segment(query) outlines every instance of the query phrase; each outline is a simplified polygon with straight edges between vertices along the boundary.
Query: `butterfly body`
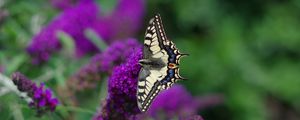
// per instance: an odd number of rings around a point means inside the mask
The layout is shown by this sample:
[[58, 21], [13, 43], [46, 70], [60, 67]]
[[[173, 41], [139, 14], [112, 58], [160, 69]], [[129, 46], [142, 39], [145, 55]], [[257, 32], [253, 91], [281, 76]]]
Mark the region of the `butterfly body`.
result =
[[143, 52], [143, 59], [140, 60], [139, 63], [142, 67], [139, 74], [138, 81], [138, 87], [137, 94], [138, 106], [142, 112], [145, 112], [159, 92], [172, 86], [176, 81], [180, 79], [184, 79], [179, 74], [179, 58], [187, 54], [181, 54], [175, 46], [175, 44], [166, 37], [161, 20], [160, 15], [156, 15], [155, 17], [151, 19], [148, 26], [145, 34], [145, 38]]

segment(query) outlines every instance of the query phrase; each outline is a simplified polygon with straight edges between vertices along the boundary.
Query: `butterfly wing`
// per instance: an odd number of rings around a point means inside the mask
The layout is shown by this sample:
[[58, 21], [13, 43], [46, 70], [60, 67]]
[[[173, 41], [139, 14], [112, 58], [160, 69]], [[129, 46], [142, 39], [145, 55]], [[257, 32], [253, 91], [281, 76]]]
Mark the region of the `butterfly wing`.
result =
[[143, 52], [143, 59], [150, 59], [156, 61], [160, 61], [163, 65], [159, 67], [145, 67], [141, 68], [138, 79], [138, 87], [137, 94], [138, 106], [142, 112], [145, 112], [148, 108], [152, 101], [157, 95], [161, 90], [169, 88], [173, 84], [177, 78], [180, 79], [180, 77], [177, 70], [168, 68], [168, 63], [179, 63], [179, 56], [180, 54], [178, 50], [175, 46], [173, 42], [168, 40], [164, 31], [160, 16], [156, 15], [155, 17], [151, 19], [148, 26], [145, 34], [145, 38]]
[[139, 109], [143, 112], [145, 112], [148, 108], [155, 96], [160, 92], [161, 88], [161, 83], [155, 78], [153, 73], [150, 72], [150, 71], [143, 68], [142, 68], [140, 72], [140, 74], [138, 80], [139, 80], [138, 85], [138, 90], [137, 95], [138, 105]]

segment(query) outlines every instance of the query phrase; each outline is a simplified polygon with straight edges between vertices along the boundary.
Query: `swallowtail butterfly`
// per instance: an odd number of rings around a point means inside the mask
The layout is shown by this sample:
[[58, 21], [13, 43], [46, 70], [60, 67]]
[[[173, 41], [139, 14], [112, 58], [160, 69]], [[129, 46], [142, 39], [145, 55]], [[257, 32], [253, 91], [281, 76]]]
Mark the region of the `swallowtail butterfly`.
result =
[[149, 107], [153, 100], [159, 93], [159, 92], [172, 86], [176, 81], [180, 79], [184, 79], [179, 74], [179, 66], [178, 68], [180, 57], [188, 54], [181, 54], [177, 48], [176, 48], [174, 43], [167, 38], [164, 30], [160, 15], [158, 13], [155, 17], [150, 20], [149, 25], [146, 30], [144, 43], [143, 54], [143, 58], [139, 62], [142, 67], [139, 74], [138, 78], [137, 97], [137, 101], [139, 109], [143, 112], [147, 111], [148, 107]]

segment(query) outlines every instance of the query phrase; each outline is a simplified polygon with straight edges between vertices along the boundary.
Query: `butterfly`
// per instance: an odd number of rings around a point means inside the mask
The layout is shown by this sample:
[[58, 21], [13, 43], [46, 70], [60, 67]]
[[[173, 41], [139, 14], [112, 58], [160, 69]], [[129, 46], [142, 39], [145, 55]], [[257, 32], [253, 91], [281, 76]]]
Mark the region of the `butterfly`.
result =
[[183, 54], [179, 52], [174, 43], [167, 38], [164, 30], [161, 18], [159, 14], [156, 14], [150, 21], [148, 26], [146, 30], [144, 42], [143, 53], [143, 58], [138, 62], [142, 67], [139, 73], [138, 79], [137, 94], [137, 102], [139, 109], [143, 112], [147, 111], [153, 100], [161, 91], [169, 88], [177, 81], [181, 79], [186, 79], [179, 75], [179, 66], [180, 58], [189, 54]]

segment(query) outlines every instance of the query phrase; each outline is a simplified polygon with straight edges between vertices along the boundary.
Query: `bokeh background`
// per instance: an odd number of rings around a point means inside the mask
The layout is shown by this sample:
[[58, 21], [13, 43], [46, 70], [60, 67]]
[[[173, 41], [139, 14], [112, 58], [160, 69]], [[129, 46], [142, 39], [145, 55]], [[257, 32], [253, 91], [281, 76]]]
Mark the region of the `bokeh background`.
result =
[[[149, 19], [159, 12], [161, 16], [168, 36], [184, 54], [189, 52], [190, 56], [182, 58], [180, 71], [182, 76], [189, 79], [185, 81], [181, 81], [177, 84], [182, 84], [194, 96], [219, 96], [222, 102], [215, 105], [198, 110], [199, 114], [206, 120], [300, 120], [300, 114], [300, 13], [300, 0], [250, 0], [244, 1], [234, 0], [128, 0], [127, 8], [120, 8], [121, 11], [131, 11], [122, 18], [122, 14], [114, 14], [114, 20], [121, 16], [121, 23], [108, 22], [110, 19], [100, 25], [98, 38], [94, 38], [98, 31], [85, 34], [79, 33], [95, 25], [83, 28], [78, 24], [70, 20], [66, 22], [74, 25], [67, 25], [71, 30], [66, 29], [63, 35], [59, 35], [61, 42], [59, 51], [53, 50], [46, 60], [35, 61], [36, 56], [29, 53], [28, 47], [35, 37], [40, 35], [44, 28], [53, 24], [56, 19], [69, 19], [60, 16], [73, 7], [76, 7], [80, 0], [68, 0], [64, 1], [54, 0], [0, 0], [0, 72], [4, 75], [9, 76], [18, 70], [37, 82], [45, 82], [47, 86], [53, 88], [56, 96], [66, 83], [69, 77], [73, 75], [93, 57], [99, 51], [90, 50], [74, 55], [74, 44], [70, 43], [81, 37], [72, 37], [78, 35], [88, 36], [86, 40], [95, 39], [100, 41], [99, 46], [105, 43], [109, 45], [112, 41], [127, 37], [134, 37], [142, 44], [145, 30]], [[9, 119], [36, 119], [33, 111], [29, 109], [24, 101], [14, 94], [4, 91], [5, 86], [0, 85], [1, 92], [0, 101], [0, 116], [2, 120]], [[65, 107], [57, 109], [63, 114], [67, 111], [75, 111], [78, 119], [90, 119], [96, 110], [101, 98], [97, 90], [106, 89], [104, 85], [100, 85], [94, 90], [90, 90], [79, 95], [95, 99], [82, 100], [79, 107]], [[108, 16], [112, 14], [118, 4], [119, 0], [95, 0], [99, 8], [98, 16]], [[91, 19], [91, 11], [81, 12], [79, 19]], [[116, 32], [108, 35], [100, 28], [104, 26], [115, 26], [109, 29]], [[50, 114], [42, 119], [60, 119]], [[80, 32], [71, 32], [75, 29], [79, 28]], [[142, 1], [143, 4], [136, 4], [135, 1]], [[128, 22], [126, 16], [130, 16]], [[93, 40], [92, 44], [98, 43]], [[70, 30], [71, 36], [67, 34]]]

